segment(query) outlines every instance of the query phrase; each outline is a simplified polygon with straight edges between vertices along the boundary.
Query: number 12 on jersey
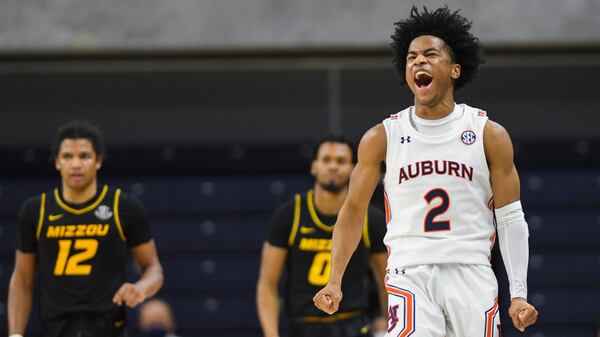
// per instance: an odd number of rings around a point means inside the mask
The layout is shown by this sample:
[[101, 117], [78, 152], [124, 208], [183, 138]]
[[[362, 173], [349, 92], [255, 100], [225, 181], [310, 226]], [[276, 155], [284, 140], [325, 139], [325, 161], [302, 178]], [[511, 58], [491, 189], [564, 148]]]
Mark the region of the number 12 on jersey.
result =
[[443, 214], [448, 210], [450, 203], [450, 199], [448, 193], [443, 189], [439, 188], [435, 188], [426, 193], [424, 197], [425, 201], [430, 205], [436, 199], [441, 199], [441, 203], [438, 205], [430, 209], [426, 215], [424, 221], [424, 231], [427, 232], [442, 231], [446, 231], [450, 230], [450, 220], [436, 220], [436, 216], [437, 217]]
[[[79, 239], [75, 240], [58, 240], [59, 248], [53, 275], [60, 276], [66, 275], [71, 276], [91, 275], [92, 266], [89, 264], [83, 264], [81, 263], [91, 259], [96, 255], [98, 247], [98, 241], [94, 239]], [[74, 250], [83, 250], [70, 256], [71, 250], [71, 246], [73, 246]]]

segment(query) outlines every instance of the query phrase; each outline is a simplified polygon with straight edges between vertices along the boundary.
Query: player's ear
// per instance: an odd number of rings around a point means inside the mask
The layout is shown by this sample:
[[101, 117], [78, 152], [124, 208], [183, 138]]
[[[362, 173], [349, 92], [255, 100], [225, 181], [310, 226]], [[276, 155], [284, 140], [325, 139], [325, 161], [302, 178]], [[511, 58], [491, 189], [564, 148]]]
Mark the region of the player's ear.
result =
[[102, 166], [103, 161], [103, 157], [99, 156], [96, 161], [96, 170], [100, 170], [100, 169]]
[[54, 159], [55, 167], [57, 171], [60, 171], [61, 165], [60, 167], [59, 158], [57, 155]]
[[453, 64], [452, 67], [451, 71], [451, 75], [452, 79], [456, 80], [459, 78], [460, 78], [461, 71], [461, 67], [460, 64]]
[[313, 160], [311, 164], [311, 169], [310, 171], [313, 176], [317, 175], [316, 174], [316, 160]]

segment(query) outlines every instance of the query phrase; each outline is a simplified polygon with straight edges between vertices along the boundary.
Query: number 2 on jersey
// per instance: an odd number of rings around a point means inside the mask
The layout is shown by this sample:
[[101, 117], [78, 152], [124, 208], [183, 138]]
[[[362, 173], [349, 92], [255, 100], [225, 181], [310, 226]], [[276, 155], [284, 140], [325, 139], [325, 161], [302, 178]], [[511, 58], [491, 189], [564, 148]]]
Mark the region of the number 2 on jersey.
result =
[[[81, 263], [94, 257], [96, 254], [98, 246], [98, 241], [94, 239], [80, 239], [76, 240], [58, 240], [59, 248], [54, 271], [54, 275], [59, 276], [67, 275], [72, 276], [90, 275], [92, 267], [90, 264], [83, 264]], [[69, 256], [70, 254], [72, 244], [74, 249], [82, 251]]]
[[440, 188], [430, 190], [427, 194], [425, 194], [424, 198], [428, 204], [431, 204], [434, 199], [441, 198], [441, 204], [429, 210], [429, 211], [426, 215], [424, 222], [424, 232], [441, 231], [445, 231], [450, 230], [450, 220], [435, 220], [435, 218], [441, 215], [447, 211], [450, 203], [450, 199], [447, 192]]

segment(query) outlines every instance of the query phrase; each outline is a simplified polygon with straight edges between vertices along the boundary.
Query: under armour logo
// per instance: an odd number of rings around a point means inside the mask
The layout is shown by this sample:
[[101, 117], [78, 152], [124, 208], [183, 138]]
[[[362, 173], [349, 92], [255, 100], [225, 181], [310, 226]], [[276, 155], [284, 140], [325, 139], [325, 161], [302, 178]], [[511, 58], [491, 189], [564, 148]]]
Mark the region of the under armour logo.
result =
[[395, 268], [395, 272], [397, 275], [402, 274], [404, 275], [406, 271], [406, 269], [402, 268], [404, 269], [401, 269]]
[[400, 136], [400, 143], [403, 144], [406, 142], [406, 143], [410, 143], [411, 139], [411, 137], [410, 136], [406, 137], [402, 136], [401, 138]]

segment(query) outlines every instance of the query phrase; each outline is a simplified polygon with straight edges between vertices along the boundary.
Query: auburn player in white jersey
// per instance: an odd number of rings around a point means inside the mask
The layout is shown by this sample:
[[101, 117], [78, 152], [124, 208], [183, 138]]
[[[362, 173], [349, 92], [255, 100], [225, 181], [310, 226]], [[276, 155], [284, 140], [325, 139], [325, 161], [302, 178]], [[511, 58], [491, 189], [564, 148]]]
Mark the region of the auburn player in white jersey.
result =
[[510, 137], [503, 127], [487, 118], [486, 112], [454, 101], [454, 92], [473, 80], [482, 61], [482, 50], [478, 40], [470, 33], [471, 21], [445, 7], [432, 11], [413, 7], [410, 17], [397, 23], [393, 39], [394, 63], [414, 95], [414, 105], [390, 117], [367, 132], [361, 141], [358, 162], [352, 176], [348, 195], [334, 228], [331, 272], [329, 282], [314, 298], [315, 306], [330, 314], [336, 311], [342, 298], [341, 281], [347, 264], [361, 237], [361, 222], [379, 178], [381, 163], [386, 163], [385, 186], [388, 228], [384, 241], [388, 249], [388, 273], [386, 279], [388, 294], [388, 337], [496, 337], [500, 335], [496, 280], [490, 266], [490, 252], [497, 234], [510, 283], [511, 303], [509, 314], [515, 327], [521, 331], [535, 322], [538, 312], [527, 301], [528, 230], [520, 202], [519, 178], [513, 162], [513, 151]]

